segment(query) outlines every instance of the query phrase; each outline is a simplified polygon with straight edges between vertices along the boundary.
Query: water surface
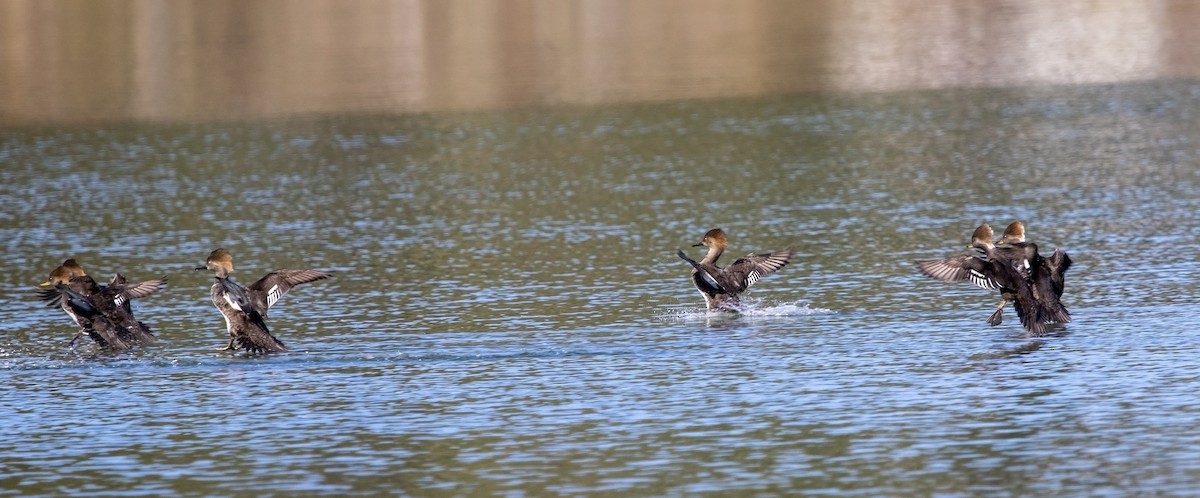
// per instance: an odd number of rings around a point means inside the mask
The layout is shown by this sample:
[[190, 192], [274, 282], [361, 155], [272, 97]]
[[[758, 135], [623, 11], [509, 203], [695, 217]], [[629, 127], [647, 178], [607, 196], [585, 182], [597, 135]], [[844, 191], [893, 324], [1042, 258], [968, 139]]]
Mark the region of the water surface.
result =
[[[12, 495], [101, 494], [617, 494], [1008, 495], [1189, 494], [1200, 480], [1196, 289], [1200, 84], [1186, 80], [1142, 83], [843, 95], [816, 94], [525, 110], [354, 116], [225, 124], [121, 125], [19, 130], [4, 134], [1, 235], [8, 277], [0, 289], [0, 340], [2, 488]], [[996, 296], [921, 278], [911, 260], [956, 254], [980, 221], [1000, 227], [1019, 218], [1042, 248], [1064, 247], [1075, 259], [1064, 299], [1076, 320], [1047, 337], [1028, 337], [1011, 314], [999, 328], [984, 323]], [[33, 286], [66, 257], [77, 257], [94, 275], [169, 276], [170, 288], [136, 303], [136, 312], [159, 334], [160, 343], [118, 355], [65, 345], [73, 330], [64, 314], [35, 302]], [[209, 277], [191, 270], [217, 245], [232, 250], [243, 283], [273, 268], [309, 267], [335, 271], [335, 278], [295, 288], [272, 313], [271, 328], [293, 351], [254, 359], [212, 350], [224, 344], [222, 321], [208, 302]], [[742, 316], [706, 313], [675, 253], [716, 225], [730, 232], [733, 253], [795, 246], [794, 263], [757, 284]]]

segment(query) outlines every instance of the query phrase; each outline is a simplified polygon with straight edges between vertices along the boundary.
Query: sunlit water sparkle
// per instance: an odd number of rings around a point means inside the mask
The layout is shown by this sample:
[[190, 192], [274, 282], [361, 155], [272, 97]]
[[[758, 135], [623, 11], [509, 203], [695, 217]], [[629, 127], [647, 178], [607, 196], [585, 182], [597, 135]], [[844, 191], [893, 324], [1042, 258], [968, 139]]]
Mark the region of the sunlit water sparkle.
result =
[[[1189, 495], [1200, 481], [1196, 295], [1200, 197], [1197, 86], [1189, 81], [1107, 86], [771, 98], [582, 108], [202, 125], [155, 125], [10, 132], [0, 142], [6, 172], [0, 230], [8, 278], [0, 291], [1, 452], [0, 495], [217, 495], [240, 494], [632, 494], [1023, 495]], [[1041, 338], [1023, 333], [1012, 314], [997, 328], [985, 324], [995, 293], [931, 281], [914, 270], [913, 260], [958, 254], [978, 222], [1002, 225], [1021, 218], [1042, 248], [1064, 247], [1075, 259], [1064, 298], [1075, 320]], [[94, 275], [169, 276], [168, 289], [134, 303], [138, 316], [159, 334], [157, 344], [118, 354], [65, 345], [74, 331], [61, 311], [37, 303], [32, 290], [65, 257], [77, 257]], [[209, 275], [191, 270], [217, 245], [234, 252], [238, 281], [248, 282], [274, 267], [332, 270], [334, 278], [294, 288], [272, 311], [271, 328], [292, 351], [258, 358], [215, 351], [226, 342], [221, 319], [208, 300]], [[707, 311], [674, 252], [716, 225], [729, 232], [732, 254], [795, 246], [792, 263], [756, 284], [740, 314]]]

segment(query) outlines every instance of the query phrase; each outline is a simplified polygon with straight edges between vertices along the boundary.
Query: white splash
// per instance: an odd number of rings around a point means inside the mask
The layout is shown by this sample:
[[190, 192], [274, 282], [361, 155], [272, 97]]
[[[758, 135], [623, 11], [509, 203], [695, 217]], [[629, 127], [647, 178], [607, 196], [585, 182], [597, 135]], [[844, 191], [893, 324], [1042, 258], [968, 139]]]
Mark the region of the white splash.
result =
[[746, 317], [780, 317], [803, 316], [836, 313], [830, 309], [812, 306], [808, 301], [767, 302], [762, 300], [750, 298], [743, 298], [736, 312], [715, 310], [709, 310], [701, 308], [687, 308], [675, 309], [659, 314], [660, 318], [674, 321], [713, 320], [733, 320]]
[[796, 301], [771, 302], [750, 298], [743, 298], [737, 311], [742, 315], [753, 316], [804, 316], [818, 314], [835, 313], [831, 309], [814, 307], [809, 302], [800, 300]]

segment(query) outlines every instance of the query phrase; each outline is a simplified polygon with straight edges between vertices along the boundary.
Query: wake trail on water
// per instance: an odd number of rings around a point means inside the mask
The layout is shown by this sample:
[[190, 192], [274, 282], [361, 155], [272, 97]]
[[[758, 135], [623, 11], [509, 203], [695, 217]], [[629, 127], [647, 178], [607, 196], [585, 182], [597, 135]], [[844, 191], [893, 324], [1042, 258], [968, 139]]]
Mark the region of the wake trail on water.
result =
[[692, 319], [708, 319], [723, 317], [732, 319], [740, 317], [750, 317], [755, 318], [805, 316], [837, 313], [830, 309], [817, 307], [806, 301], [765, 302], [761, 300], [744, 298], [735, 312], [698, 308], [678, 309], [669, 311], [662, 314], [662, 318], [686, 321]]

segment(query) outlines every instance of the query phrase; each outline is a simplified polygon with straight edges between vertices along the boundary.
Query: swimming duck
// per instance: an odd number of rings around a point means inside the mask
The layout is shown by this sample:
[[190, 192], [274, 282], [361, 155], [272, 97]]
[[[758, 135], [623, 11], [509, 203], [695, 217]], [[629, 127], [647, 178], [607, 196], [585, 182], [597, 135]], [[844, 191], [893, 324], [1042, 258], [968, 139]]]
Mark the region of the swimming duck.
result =
[[56, 283], [53, 290], [64, 307], [80, 327], [80, 331], [71, 341], [72, 346], [81, 335], [88, 335], [100, 348], [112, 350], [128, 350], [133, 346], [120, 336], [120, 327], [93, 304], [93, 299], [78, 292], [67, 283]]
[[[155, 338], [148, 326], [134, 318], [130, 304], [131, 300], [145, 297], [165, 287], [166, 277], [142, 282], [131, 285], [124, 276], [117, 273], [108, 285], [100, 287], [72, 257], [53, 270], [48, 280], [40, 285], [55, 287], [41, 292], [40, 297], [52, 306], [58, 305], [80, 326], [80, 332], [71, 340], [72, 345], [83, 333], [96, 340], [95, 334], [88, 332], [88, 327], [95, 327], [100, 320], [110, 322], [110, 326], [101, 327], [113, 331], [121, 341], [106, 338], [96, 341], [111, 349], [128, 349], [128, 345], [153, 342]], [[81, 317], [78, 310], [85, 308], [78, 302], [71, 306], [71, 299], [77, 300], [85, 299], [90, 302], [86, 308], [91, 316]], [[66, 286], [74, 294], [68, 295], [58, 285]]]
[[1031, 275], [1039, 271], [1036, 245], [996, 247], [992, 240], [995, 234], [987, 223], [979, 226], [973, 233], [968, 249], [972, 251], [972, 255], [936, 260], [922, 260], [916, 262], [918, 269], [927, 276], [945, 282], [969, 281], [982, 288], [990, 290], [1000, 290], [1002, 300], [988, 320], [991, 325], [1000, 324], [1003, 308], [1007, 303], [1012, 302], [1022, 324], [1029, 331], [1036, 334], [1044, 333], [1048, 322], [1052, 322], [1050, 311], [1035, 297]]
[[700, 243], [694, 244], [693, 247], [708, 247], [707, 254], [698, 262], [691, 259], [681, 250], [677, 251], [678, 256], [692, 266], [691, 277], [694, 285], [704, 298], [707, 308], [728, 311], [737, 311], [740, 301], [738, 296], [767, 274], [778, 270], [787, 265], [794, 252], [791, 248], [762, 254], [750, 253], [723, 268], [716, 265], [717, 261], [728, 245], [725, 232], [718, 227], [707, 231]]
[[227, 346], [220, 350], [234, 350], [241, 348], [253, 353], [287, 351], [286, 346], [271, 334], [265, 320], [271, 307], [294, 286], [331, 277], [329, 273], [315, 270], [277, 270], [267, 274], [246, 288], [229, 278], [229, 274], [234, 271], [232, 255], [226, 249], [218, 248], [211, 252], [204, 265], [195, 269], [214, 271], [215, 282], [211, 288], [211, 298], [214, 305], [221, 313], [225, 319], [230, 340]]
[[[1065, 273], [1070, 267], [1072, 262], [1067, 253], [1060, 248], [1056, 248], [1054, 252], [1048, 257], [1037, 256], [1037, 260], [1032, 266], [1037, 270], [1028, 277], [1032, 280], [1034, 294], [1039, 303], [1048, 311], [1047, 320], [1054, 323], [1066, 323], [1072, 321], [1069, 312], [1060, 300], [1065, 288]], [[998, 247], [1011, 246], [1026, 251], [1029, 245], [1033, 247], [1033, 252], [1037, 253], [1037, 246], [1031, 242], [1027, 242], [1025, 228], [1021, 221], [1013, 221], [1006, 229], [1004, 233], [996, 243]]]

